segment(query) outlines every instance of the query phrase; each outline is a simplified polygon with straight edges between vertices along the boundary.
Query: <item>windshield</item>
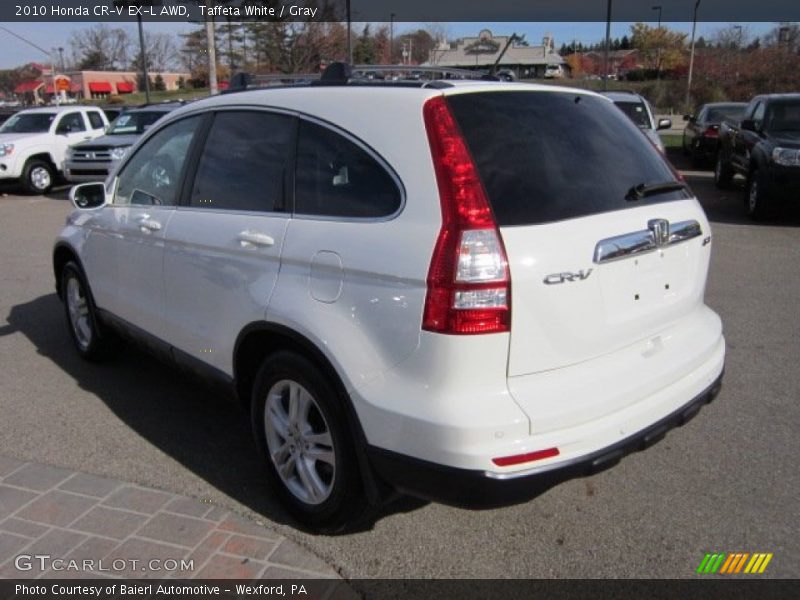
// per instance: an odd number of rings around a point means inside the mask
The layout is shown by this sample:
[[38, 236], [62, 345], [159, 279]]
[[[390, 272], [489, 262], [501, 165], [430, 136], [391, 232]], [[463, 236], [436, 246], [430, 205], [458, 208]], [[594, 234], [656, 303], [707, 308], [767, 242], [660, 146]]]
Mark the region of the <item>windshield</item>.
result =
[[135, 112], [122, 114], [115, 119], [107, 133], [109, 135], [122, 135], [141, 134], [166, 113], [159, 111], [154, 111], [150, 112]]
[[720, 123], [726, 119], [738, 120], [742, 117], [747, 104], [743, 104], [741, 105], [734, 105], [709, 108], [705, 121], [711, 123]]
[[652, 128], [647, 110], [643, 102], [638, 102], [616, 101], [615, 103], [638, 127], [648, 129]]
[[41, 133], [49, 131], [50, 126], [57, 115], [54, 113], [30, 113], [26, 114], [16, 114], [9, 118], [0, 128], [0, 133]]
[[637, 205], [687, 198], [687, 193], [679, 186], [654, 193], [649, 186], [676, 182], [675, 176], [661, 155], [621, 112], [602, 98], [566, 92], [512, 92], [453, 93], [447, 100], [475, 161], [495, 217], [500, 226], [532, 225], [628, 208], [632, 205], [626, 198], [632, 188], [640, 188], [641, 194], [637, 193]]
[[800, 131], [800, 100], [795, 101], [775, 102], [769, 105], [766, 116], [764, 129], [768, 131]]

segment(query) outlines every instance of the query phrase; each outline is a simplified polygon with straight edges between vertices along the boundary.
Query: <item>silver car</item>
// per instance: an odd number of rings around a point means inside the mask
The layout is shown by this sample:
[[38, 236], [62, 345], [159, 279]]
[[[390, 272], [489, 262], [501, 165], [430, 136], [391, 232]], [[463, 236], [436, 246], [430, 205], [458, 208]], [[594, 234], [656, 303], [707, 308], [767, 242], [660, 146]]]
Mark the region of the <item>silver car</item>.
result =
[[177, 102], [163, 105], [141, 107], [122, 112], [112, 123], [104, 136], [74, 145], [67, 150], [64, 168], [65, 177], [71, 182], [104, 181], [108, 175], [126, 154], [128, 150], [146, 130], [163, 116], [181, 105]]
[[660, 130], [669, 129], [673, 126], [671, 119], [660, 119], [656, 124], [651, 105], [645, 98], [634, 92], [622, 91], [602, 92], [607, 97], [627, 115], [643, 132], [658, 149], [663, 154], [665, 150], [663, 143], [658, 132]]

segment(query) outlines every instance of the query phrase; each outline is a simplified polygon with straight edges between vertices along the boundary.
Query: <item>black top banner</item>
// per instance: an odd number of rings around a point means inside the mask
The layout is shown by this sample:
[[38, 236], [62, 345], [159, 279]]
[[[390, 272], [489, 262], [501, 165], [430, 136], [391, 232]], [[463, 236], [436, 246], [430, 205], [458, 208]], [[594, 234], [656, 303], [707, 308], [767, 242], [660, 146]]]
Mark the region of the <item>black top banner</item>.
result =
[[[611, 20], [615, 22], [653, 21], [653, 0], [308, 0], [1, 0], [0, 5], [0, 22], [126, 22], [141, 18], [147, 21], [178, 22], [199, 22], [210, 18], [237, 21], [257, 20], [276, 21], [401, 22], [579, 22], [606, 21], [610, 7]], [[695, 19], [702, 22], [785, 22], [800, 21], [800, 0], [659, 0], [662, 22], [691, 22]]]

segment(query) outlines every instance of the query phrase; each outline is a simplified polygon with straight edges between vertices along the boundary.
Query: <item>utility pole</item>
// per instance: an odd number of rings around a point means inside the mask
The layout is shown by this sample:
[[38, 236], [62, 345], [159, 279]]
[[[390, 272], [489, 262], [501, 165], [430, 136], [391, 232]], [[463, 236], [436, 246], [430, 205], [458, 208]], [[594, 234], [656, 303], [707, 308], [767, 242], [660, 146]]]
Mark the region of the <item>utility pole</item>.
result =
[[394, 40], [394, 19], [396, 15], [393, 11], [390, 15], [390, 38], [389, 59], [389, 63], [394, 64], [393, 56]]
[[[211, 95], [215, 95], [219, 92], [218, 88], [216, 62], [215, 33], [215, 25], [213, 17], [206, 16], [206, 33], [208, 53], [208, 62], [209, 90]], [[214, 0], [205, 0], [207, 9], [212, 7]]]
[[347, 30], [347, 47], [348, 63], [352, 65], [353, 63], [352, 33], [351, 10], [351, 0], [346, 0], [346, 8]]
[[603, 86], [604, 91], [608, 89], [609, 61], [610, 39], [611, 18], [612, 8], [612, 0], [607, 0], [607, 10], [606, 31], [604, 51], [604, 63]]
[[694, 58], [695, 56], [695, 39], [698, 9], [701, 2], [701, 0], [696, 0], [694, 7], [694, 12], [692, 29], [691, 40], [690, 61], [689, 66], [687, 86], [685, 104], [687, 112], [691, 110], [690, 103], [691, 87], [692, 83]]
[[145, 100], [148, 105], [150, 102], [150, 93], [149, 76], [147, 66], [147, 58], [145, 48], [142, 19], [141, 15], [137, 13], [138, 31], [140, 46], [140, 56], [145, 92]]

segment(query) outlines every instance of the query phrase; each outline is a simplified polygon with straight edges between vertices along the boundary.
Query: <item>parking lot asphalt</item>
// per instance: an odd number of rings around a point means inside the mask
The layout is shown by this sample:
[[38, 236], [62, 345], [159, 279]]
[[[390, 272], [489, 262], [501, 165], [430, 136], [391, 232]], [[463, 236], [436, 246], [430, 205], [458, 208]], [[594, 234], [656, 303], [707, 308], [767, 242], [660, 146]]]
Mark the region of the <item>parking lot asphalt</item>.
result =
[[128, 348], [106, 365], [84, 364], [70, 346], [62, 309], [54, 293], [50, 262], [51, 243], [70, 209], [64, 189], [44, 197], [19, 196], [9, 187], [0, 204], [0, 455], [78, 470], [198, 498], [257, 520], [308, 549], [346, 577], [652, 577], [673, 578], [692, 577], [706, 552], [774, 552], [765, 576], [800, 577], [800, 544], [797, 533], [800, 520], [800, 443], [800, 219], [795, 212], [772, 222], [755, 224], [744, 219], [741, 188], [720, 194], [714, 187], [710, 171], [687, 171], [687, 178], [711, 218], [714, 238], [706, 302], [722, 316], [728, 345], [726, 375], [721, 395], [693, 420], [645, 452], [629, 456], [610, 471], [560, 485], [526, 504], [484, 511], [470, 511], [408, 499], [389, 506], [362, 531], [338, 536], [312, 536], [298, 531], [270, 495], [251, 441], [247, 417], [236, 407], [135, 349]]

